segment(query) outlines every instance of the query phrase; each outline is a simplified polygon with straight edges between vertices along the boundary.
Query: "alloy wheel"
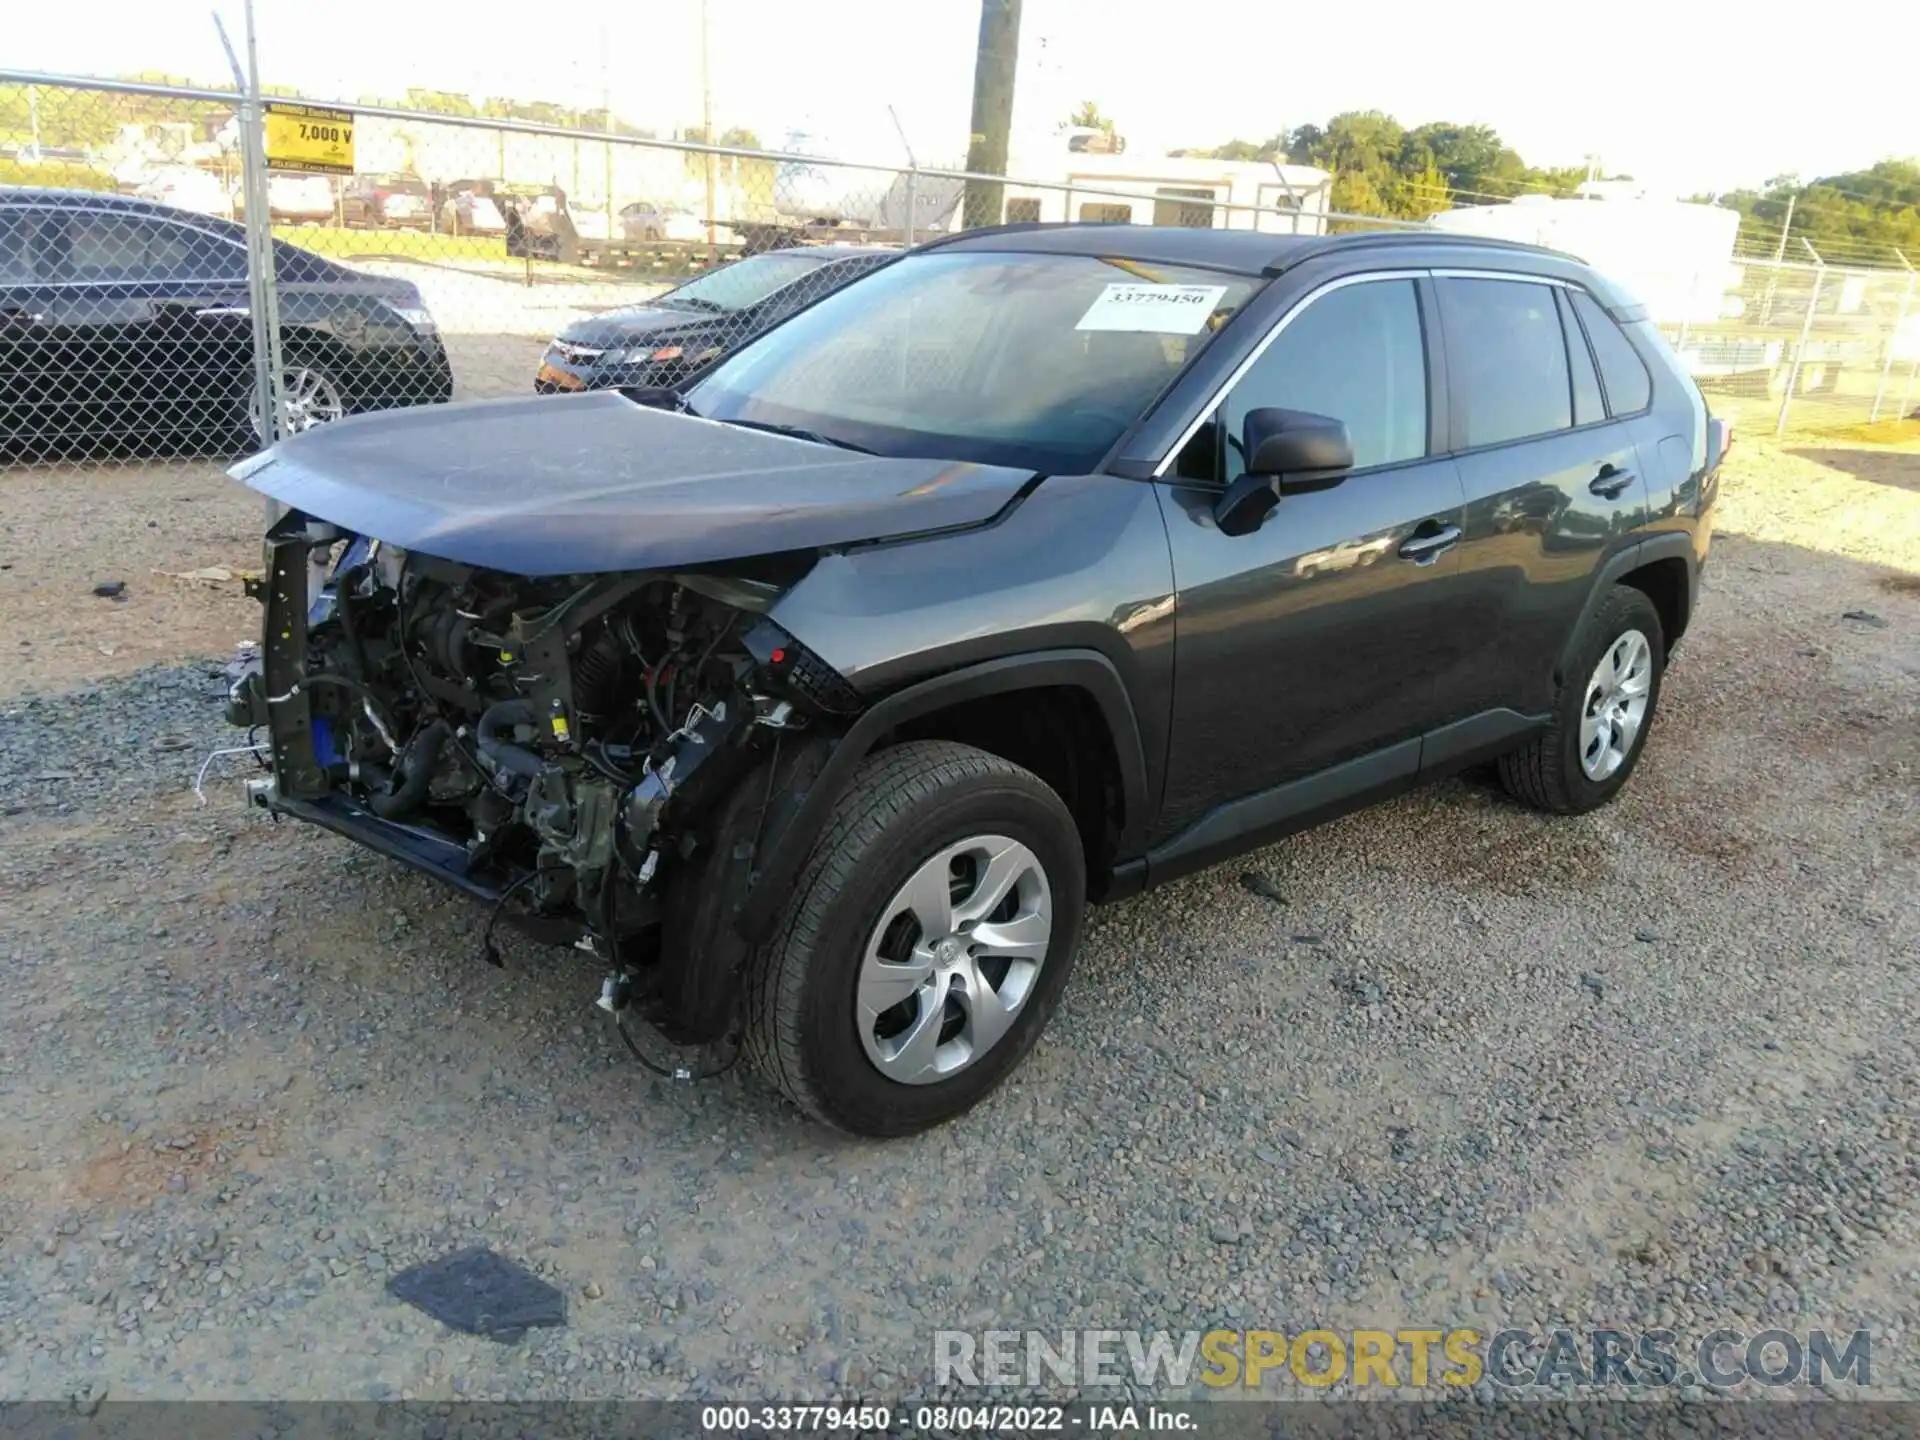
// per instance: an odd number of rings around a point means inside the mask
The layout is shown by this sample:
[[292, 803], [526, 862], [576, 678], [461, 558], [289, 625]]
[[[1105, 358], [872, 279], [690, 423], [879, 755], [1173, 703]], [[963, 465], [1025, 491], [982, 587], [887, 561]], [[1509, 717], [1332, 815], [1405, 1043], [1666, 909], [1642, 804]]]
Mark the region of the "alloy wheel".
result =
[[[288, 433], [299, 434], [318, 425], [340, 419], [344, 413], [344, 403], [339, 388], [328, 374], [311, 366], [296, 365], [287, 367], [283, 375], [282, 384]], [[250, 419], [256, 436], [264, 441], [267, 427], [263, 424], [259, 400], [256, 394], [250, 402]]]

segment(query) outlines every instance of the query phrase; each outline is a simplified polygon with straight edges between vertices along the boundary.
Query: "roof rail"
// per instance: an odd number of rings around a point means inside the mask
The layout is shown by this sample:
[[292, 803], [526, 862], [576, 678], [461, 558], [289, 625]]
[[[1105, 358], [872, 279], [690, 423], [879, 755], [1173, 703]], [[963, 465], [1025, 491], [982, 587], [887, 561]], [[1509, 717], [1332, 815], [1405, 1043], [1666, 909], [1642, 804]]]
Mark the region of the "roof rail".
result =
[[917, 251], [930, 250], [961, 241], [986, 236], [1015, 234], [1049, 230], [1079, 229], [1098, 222], [1055, 222], [1036, 221], [1007, 223], [999, 225], [963, 229], [933, 236], [923, 241], [917, 242], [913, 248]]
[[1580, 263], [1579, 257], [1549, 248], [1506, 239], [1432, 230], [1361, 232], [1325, 237], [1279, 256], [1266, 267], [1263, 273], [1272, 276], [1312, 258], [1337, 250], [1426, 245], [1457, 246], [1462, 248], [1503, 250], [1550, 256]]

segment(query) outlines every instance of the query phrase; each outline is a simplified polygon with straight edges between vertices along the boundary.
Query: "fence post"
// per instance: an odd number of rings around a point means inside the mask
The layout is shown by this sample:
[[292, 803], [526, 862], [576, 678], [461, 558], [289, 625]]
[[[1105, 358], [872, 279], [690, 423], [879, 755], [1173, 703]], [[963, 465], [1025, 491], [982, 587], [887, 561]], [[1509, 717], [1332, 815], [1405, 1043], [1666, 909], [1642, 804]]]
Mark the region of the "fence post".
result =
[[1776, 437], [1784, 435], [1790, 410], [1821, 291], [1825, 267], [1823, 263], [1815, 266], [1814, 280], [1800, 334], [1795, 349], [1780, 407], [1776, 428]]
[[[263, 450], [285, 436], [288, 428], [283, 389], [284, 374], [268, 188], [264, 112], [259, 83], [253, 4], [248, 0], [244, 7], [247, 62], [244, 71], [216, 14], [216, 20], [241, 99], [240, 113], [242, 181], [248, 261], [249, 301], [254, 366], [254, 409], [259, 415]], [[269, 521], [277, 518], [279, 507], [270, 499], [266, 502]]]
[[1696, 269], [1691, 275], [1683, 310], [1683, 317], [1675, 349], [1683, 352], [1689, 338], [1693, 309], [1696, 302], [1700, 283], [1700, 273]]
[[1869, 419], [1870, 424], [1878, 421], [1882, 401], [1894, 359], [1894, 353], [1900, 340], [1915, 292], [1916, 282], [1920, 280], [1920, 273], [1910, 268], [1908, 272], [1908, 281], [1901, 303], [1892, 335], [1889, 339]]
[[917, 167], [910, 165], [905, 176], [905, 199], [906, 213], [904, 227], [904, 240], [907, 247], [915, 245], [917, 212]]

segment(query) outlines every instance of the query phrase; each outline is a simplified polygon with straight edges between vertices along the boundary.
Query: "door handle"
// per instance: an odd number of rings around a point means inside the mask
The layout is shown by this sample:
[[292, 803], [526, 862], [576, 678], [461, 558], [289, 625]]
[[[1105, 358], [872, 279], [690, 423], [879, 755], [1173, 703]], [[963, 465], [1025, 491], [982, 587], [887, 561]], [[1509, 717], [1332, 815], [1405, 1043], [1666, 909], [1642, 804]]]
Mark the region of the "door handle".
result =
[[1441, 525], [1428, 529], [1434, 522], [1428, 521], [1402, 544], [1397, 552], [1400, 558], [1422, 565], [1432, 563], [1443, 552], [1459, 542], [1463, 534], [1461, 527], [1453, 524]]
[[1604, 465], [1589, 486], [1590, 493], [1609, 500], [1617, 498], [1632, 484], [1635, 477], [1630, 471], [1621, 470], [1609, 463]]

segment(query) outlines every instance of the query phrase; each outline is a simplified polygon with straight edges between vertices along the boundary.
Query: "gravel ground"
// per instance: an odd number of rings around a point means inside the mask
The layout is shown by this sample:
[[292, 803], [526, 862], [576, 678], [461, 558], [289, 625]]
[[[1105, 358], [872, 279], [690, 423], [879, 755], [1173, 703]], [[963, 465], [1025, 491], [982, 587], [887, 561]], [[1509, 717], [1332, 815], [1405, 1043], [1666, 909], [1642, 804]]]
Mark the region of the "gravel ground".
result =
[[[237, 595], [148, 573], [253, 561], [256, 500], [201, 469], [0, 475], [0, 634], [21, 659], [0, 681], [0, 1397], [898, 1396], [926, 1383], [936, 1328], [1503, 1325], [1871, 1328], [1876, 1393], [1920, 1396], [1920, 1173], [1917, 1168], [1920, 893], [1920, 454], [1742, 442], [1701, 613], [1671, 672], [1652, 749], [1620, 802], [1578, 821], [1537, 818], [1472, 779], [1436, 787], [1095, 915], [1066, 1001], [1028, 1065], [979, 1111], [935, 1134], [886, 1146], [848, 1142], [806, 1125], [747, 1074], [679, 1087], [642, 1072], [591, 1008], [599, 977], [572, 954], [510, 939], [504, 971], [478, 962], [481, 914], [428, 882], [322, 834], [243, 813], [229, 778], [200, 806], [188, 786], [218, 727], [219, 665], [251, 620]], [[384, 1293], [390, 1272], [477, 1240], [553, 1279], [570, 1294], [570, 1326], [505, 1346], [452, 1333]], [[107, 573], [130, 580], [124, 603], [88, 594]]]

